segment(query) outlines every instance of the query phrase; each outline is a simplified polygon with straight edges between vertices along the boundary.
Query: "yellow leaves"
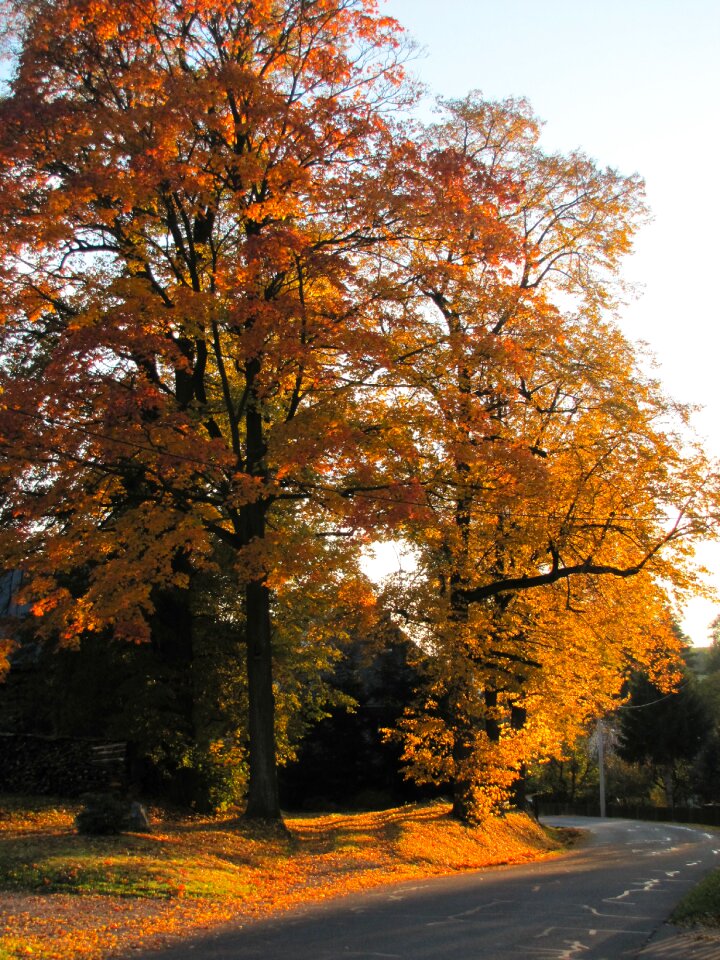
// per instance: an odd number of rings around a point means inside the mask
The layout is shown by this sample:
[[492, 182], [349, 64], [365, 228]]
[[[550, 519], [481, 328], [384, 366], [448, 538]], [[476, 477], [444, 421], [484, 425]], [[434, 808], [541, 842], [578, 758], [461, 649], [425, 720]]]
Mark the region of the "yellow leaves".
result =
[[[430, 634], [421, 642], [430, 656], [425, 665], [430, 679], [423, 692], [426, 701], [402, 719], [394, 736], [402, 742], [409, 774], [420, 782], [453, 782], [466, 785], [465, 801], [481, 819], [505, 804], [522, 767], [535, 761], [562, 756], [566, 746], [582, 734], [589, 720], [618, 707], [629, 671], [641, 665], [671, 685], [677, 673], [681, 645], [673, 630], [665, 593], [647, 571], [632, 578], [576, 578], [569, 583], [511, 594], [503, 601], [472, 604], [465, 612], [425, 593], [418, 600], [421, 621]], [[454, 561], [440, 579], [445, 583], [466, 571]], [[400, 601], [408, 617], [416, 613], [408, 595]], [[419, 591], [427, 591], [428, 580], [419, 580]]]

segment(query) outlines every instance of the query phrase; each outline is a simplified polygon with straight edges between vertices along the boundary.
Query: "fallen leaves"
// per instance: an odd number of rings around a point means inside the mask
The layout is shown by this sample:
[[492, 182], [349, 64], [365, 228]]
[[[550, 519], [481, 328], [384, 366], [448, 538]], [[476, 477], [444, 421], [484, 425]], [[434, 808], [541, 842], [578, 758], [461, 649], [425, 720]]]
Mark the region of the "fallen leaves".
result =
[[[549, 854], [557, 845], [538, 825], [521, 814], [512, 814], [471, 829], [449, 818], [447, 804], [430, 804], [362, 814], [307, 815], [287, 818], [287, 834], [228, 818], [165, 819], [151, 836], [128, 835], [92, 839], [74, 834], [71, 810], [14, 811], [1, 819], [0, 834], [4, 842], [0, 859], [0, 915], [3, 921], [0, 960], [104, 960], [163, 945], [229, 923], [240, 924], [302, 904], [325, 900], [391, 882], [532, 859]], [[30, 857], [23, 890], [10, 877], [12, 854], [21, 848]], [[69, 892], [58, 892], [58, 871], [67, 880]], [[128, 879], [128, 890], [121, 890], [123, 875]], [[52, 891], [42, 890], [46, 878]]]

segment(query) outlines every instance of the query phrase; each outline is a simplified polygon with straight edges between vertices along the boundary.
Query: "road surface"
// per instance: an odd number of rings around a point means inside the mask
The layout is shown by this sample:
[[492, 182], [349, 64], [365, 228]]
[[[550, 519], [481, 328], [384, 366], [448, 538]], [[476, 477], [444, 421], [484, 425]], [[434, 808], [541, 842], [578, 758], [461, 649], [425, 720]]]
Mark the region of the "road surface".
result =
[[713, 868], [720, 867], [720, 835], [697, 827], [589, 818], [547, 818], [548, 824], [581, 827], [590, 831], [589, 838], [569, 854], [551, 860], [381, 888], [230, 931], [183, 944], [151, 955], [154, 960], [436, 960], [713, 960], [720, 960], [720, 943], [698, 944], [677, 936], [666, 939], [668, 928], [663, 926], [677, 901]]

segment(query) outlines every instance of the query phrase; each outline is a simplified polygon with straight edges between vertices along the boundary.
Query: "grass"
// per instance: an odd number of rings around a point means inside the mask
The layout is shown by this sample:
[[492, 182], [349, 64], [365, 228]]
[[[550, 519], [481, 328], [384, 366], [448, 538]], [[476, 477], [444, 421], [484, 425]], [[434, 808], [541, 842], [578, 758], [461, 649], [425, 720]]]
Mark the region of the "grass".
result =
[[446, 804], [411, 806], [376, 813], [288, 816], [284, 832], [230, 818], [176, 818], [153, 816], [153, 833], [102, 837], [80, 836], [73, 827], [76, 806], [0, 797], [0, 911], [6, 924], [0, 938], [0, 960], [98, 960], [164, 945], [189, 934], [196, 934], [228, 922], [245, 922], [310, 901], [322, 900], [386, 883], [550, 856], [565, 846], [569, 835], [544, 830], [524, 815], [512, 814], [470, 829], [449, 818]]
[[219, 897], [236, 896], [239, 891], [235, 873], [229, 866], [210, 857], [167, 856], [167, 851], [161, 848], [159, 856], [145, 845], [129, 844], [125, 850], [95, 843], [81, 849], [78, 844], [52, 838], [42, 852], [35, 851], [30, 863], [10, 856], [3, 860], [1, 884], [4, 889], [46, 893], [66, 893], [159, 898], [166, 899], [178, 896], [202, 897], [209, 896]]
[[683, 898], [676, 908], [671, 917], [673, 923], [684, 925], [699, 925], [720, 927], [720, 870], [710, 874]]

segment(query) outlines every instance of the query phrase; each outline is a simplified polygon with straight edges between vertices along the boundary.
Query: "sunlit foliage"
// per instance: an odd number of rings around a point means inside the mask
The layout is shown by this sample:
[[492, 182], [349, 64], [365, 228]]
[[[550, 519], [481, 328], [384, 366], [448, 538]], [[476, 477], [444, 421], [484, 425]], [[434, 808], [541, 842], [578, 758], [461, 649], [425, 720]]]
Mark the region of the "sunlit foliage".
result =
[[[351, 620], [362, 625], [376, 601], [357, 564], [363, 541], [400, 535], [418, 551], [417, 580], [389, 608], [431, 663], [436, 682], [408, 722], [407, 760], [455, 784], [455, 815], [469, 820], [499, 805], [530, 755], [549, 748], [615, 693], [629, 661], [653, 662], [667, 651], [667, 598], [694, 585], [687, 544], [711, 531], [715, 506], [715, 471], [686, 438], [686, 417], [643, 372], [609, 315], [620, 299], [619, 266], [645, 213], [640, 179], [602, 169], [580, 153], [549, 155], [539, 144], [539, 124], [524, 101], [489, 102], [477, 95], [441, 104], [437, 123], [425, 126], [402, 118], [415, 93], [405, 75], [402, 30], [370, 0], [151, 0], [147, 3], [71, 0], [24, 0], [18, 67], [0, 107], [1, 547], [5, 565], [24, 569], [38, 633], [70, 646], [91, 632], [131, 645], [152, 643], [164, 596], [185, 594], [205, 576], [211, 600], [224, 605], [245, 665], [218, 690], [246, 714], [230, 737], [229, 762], [248, 765], [248, 816], [279, 819], [276, 763], [329, 698], [322, 679]], [[191, 630], [175, 653], [189, 677], [198, 648]], [[632, 622], [621, 635], [605, 615], [610, 603]], [[222, 750], [222, 737], [199, 738], [204, 756]]]

